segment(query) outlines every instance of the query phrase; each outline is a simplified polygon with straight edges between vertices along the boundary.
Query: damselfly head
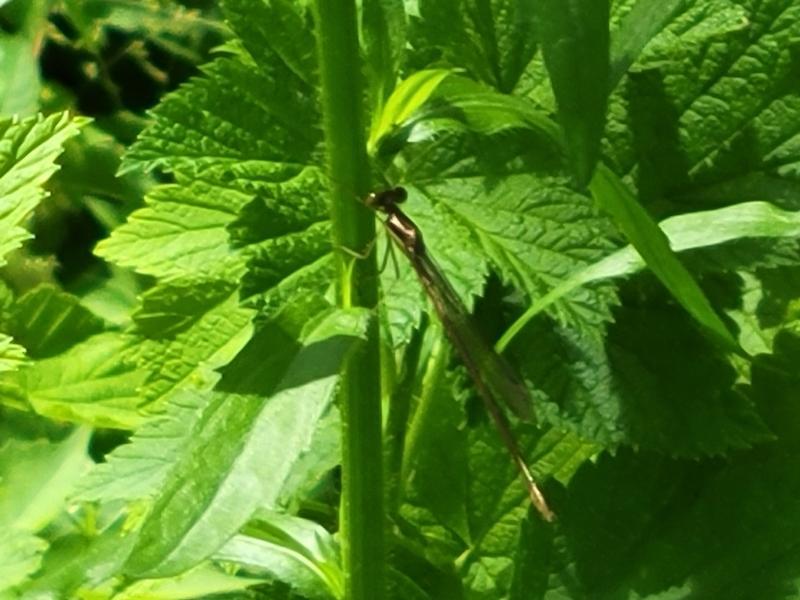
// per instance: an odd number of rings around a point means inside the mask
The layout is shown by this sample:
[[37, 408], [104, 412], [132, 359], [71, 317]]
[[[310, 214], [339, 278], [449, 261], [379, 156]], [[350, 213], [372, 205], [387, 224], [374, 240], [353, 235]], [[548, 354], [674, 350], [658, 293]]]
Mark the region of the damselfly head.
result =
[[390, 210], [392, 206], [404, 202], [407, 198], [407, 192], [405, 188], [399, 186], [394, 188], [389, 189], [378, 192], [373, 192], [368, 195], [364, 201], [366, 205], [374, 209], [384, 211]]

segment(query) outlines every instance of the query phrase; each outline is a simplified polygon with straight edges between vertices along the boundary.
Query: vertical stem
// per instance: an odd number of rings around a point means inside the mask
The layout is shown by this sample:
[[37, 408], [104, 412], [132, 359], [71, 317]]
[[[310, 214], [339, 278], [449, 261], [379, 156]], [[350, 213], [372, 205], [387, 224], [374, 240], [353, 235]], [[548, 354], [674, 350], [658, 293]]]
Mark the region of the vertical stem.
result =
[[[342, 473], [341, 536], [347, 600], [381, 600], [384, 596], [384, 566], [385, 562], [383, 484], [381, 438], [380, 373], [377, 320], [373, 320], [368, 340], [348, 362], [342, 381], [340, 404], [342, 420]], [[359, 53], [355, 0], [315, 0], [317, 38], [326, 146], [331, 185], [331, 213], [334, 248], [348, 248], [361, 253], [375, 238], [374, 215], [357, 200], [368, 192], [370, 177], [365, 147], [362, 68]], [[340, 305], [374, 307], [377, 301], [377, 266], [374, 252], [365, 260], [354, 259], [348, 254], [337, 252], [339, 264], [338, 296]]]

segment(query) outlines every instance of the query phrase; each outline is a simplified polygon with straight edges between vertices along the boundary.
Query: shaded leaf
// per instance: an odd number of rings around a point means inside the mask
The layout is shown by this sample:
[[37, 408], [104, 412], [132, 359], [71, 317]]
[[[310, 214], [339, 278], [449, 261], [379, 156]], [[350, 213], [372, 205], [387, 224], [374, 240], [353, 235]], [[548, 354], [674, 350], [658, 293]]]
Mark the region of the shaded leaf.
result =
[[654, 3], [649, 0], [637, 0], [630, 10], [611, 34], [610, 55], [609, 89], [613, 89], [628, 70], [636, 61], [641, 53], [650, 41], [660, 33], [688, 3], [687, 0], [669, 0], [665, 2]]
[[651, 298], [652, 305], [645, 308], [620, 308], [615, 313], [615, 324], [609, 328], [608, 341], [599, 342], [580, 337], [567, 330], [550, 331], [546, 323], [529, 327], [522, 338], [517, 337], [518, 352], [528, 357], [522, 368], [536, 389], [547, 394], [537, 402], [538, 413], [545, 421], [573, 430], [583, 437], [611, 448], [620, 444], [655, 450], [669, 455], [694, 457], [723, 454], [734, 448], [746, 448], [772, 438], [754, 404], [736, 387], [737, 371], [712, 343], [704, 338], [674, 306], [660, 305]]
[[774, 599], [791, 597], [796, 589], [797, 552], [795, 548], [797, 480], [790, 465], [797, 458], [795, 449], [774, 445], [765, 452], [737, 457], [721, 463], [702, 465], [678, 462], [626, 451], [614, 458], [606, 456], [596, 465], [587, 464], [571, 483], [562, 509], [561, 532], [549, 548], [541, 548], [538, 557], [557, 573], [548, 583], [548, 592], [566, 594], [573, 598], [614, 598], [633, 595], [640, 598], [761, 598]]
[[45, 358], [59, 354], [73, 345], [101, 332], [104, 327], [104, 322], [81, 305], [79, 298], [60, 291], [55, 286], [42, 285], [21, 296], [13, 307], [11, 313], [10, 332], [26, 349], [32, 358]]
[[378, 114], [395, 87], [400, 64], [406, 44], [406, 17], [404, 3], [400, 0], [367, 0], [363, 5], [361, 19], [361, 37], [367, 77], [374, 114]]
[[513, 90], [536, 49], [537, 40], [533, 25], [533, 9], [536, 4], [528, 0], [496, 0], [492, 2], [477, 2], [473, 0], [425, 0], [418, 3], [421, 18], [414, 22], [413, 37], [418, 44], [435, 48], [442, 53], [451, 66], [466, 68], [474, 77], [505, 93]]
[[582, 188], [589, 183], [600, 155], [600, 141], [604, 130], [609, 73], [609, 0], [541, 0], [535, 4], [537, 31], [542, 43], [542, 52], [558, 107], [558, 114], [577, 184]]

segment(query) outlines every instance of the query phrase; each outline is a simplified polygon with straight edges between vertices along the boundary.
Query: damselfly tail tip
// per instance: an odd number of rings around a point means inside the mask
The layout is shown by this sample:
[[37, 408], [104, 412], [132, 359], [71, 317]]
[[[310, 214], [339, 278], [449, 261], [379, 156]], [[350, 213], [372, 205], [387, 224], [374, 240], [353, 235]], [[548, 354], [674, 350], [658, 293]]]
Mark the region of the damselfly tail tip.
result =
[[543, 495], [536, 485], [529, 486], [529, 493], [532, 504], [546, 522], [551, 523], [556, 520], [556, 515], [549, 507]]
[[532, 474], [519, 454], [516, 459], [517, 464], [522, 475], [532, 504], [540, 514], [545, 521], [551, 523], [556, 520], [556, 515], [550, 508], [543, 494], [539, 488]]

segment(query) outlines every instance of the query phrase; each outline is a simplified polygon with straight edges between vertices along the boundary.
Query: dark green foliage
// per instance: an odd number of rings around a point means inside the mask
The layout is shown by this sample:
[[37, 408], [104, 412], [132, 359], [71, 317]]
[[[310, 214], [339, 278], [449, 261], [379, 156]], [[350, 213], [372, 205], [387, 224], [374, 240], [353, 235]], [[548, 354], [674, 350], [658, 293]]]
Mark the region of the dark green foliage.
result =
[[[341, 473], [385, 505], [387, 555], [369, 557], [385, 575], [387, 598], [443, 600], [796, 598], [800, 573], [798, 359], [800, 103], [797, 92], [800, 0], [562, 0], [363, 0], [357, 12], [363, 81], [363, 128], [340, 119], [332, 129], [361, 144], [353, 152], [332, 142], [323, 90], [339, 55], [317, 55], [319, 29], [309, 3], [290, 0], [29, 2], [0, 2], [0, 138], [0, 276], [0, 597], [342, 599], [358, 565], [342, 563], [342, 548], [371, 546], [350, 505], [340, 512]], [[367, 181], [374, 190], [401, 184], [410, 192], [404, 209], [425, 234], [426, 246], [487, 335], [519, 370], [534, 397], [535, 423], [512, 423], [515, 434], [558, 519], [549, 525], [532, 509], [512, 463], [407, 263], [382, 271], [378, 307], [354, 308], [377, 288], [371, 264], [339, 248], [372, 229], [371, 217], [356, 202]], [[375, 415], [380, 401], [386, 412], [383, 451], [367, 457], [365, 480], [342, 457], [338, 395], [343, 387]], [[362, 392], [358, 371], [379, 361], [383, 398]], [[372, 466], [385, 468], [385, 490], [373, 485]], [[346, 431], [345, 444], [378, 431]], [[382, 256], [387, 243], [381, 232], [371, 250]], [[381, 600], [363, 589], [347, 600]], [[325, 159], [348, 170], [327, 172]]]

